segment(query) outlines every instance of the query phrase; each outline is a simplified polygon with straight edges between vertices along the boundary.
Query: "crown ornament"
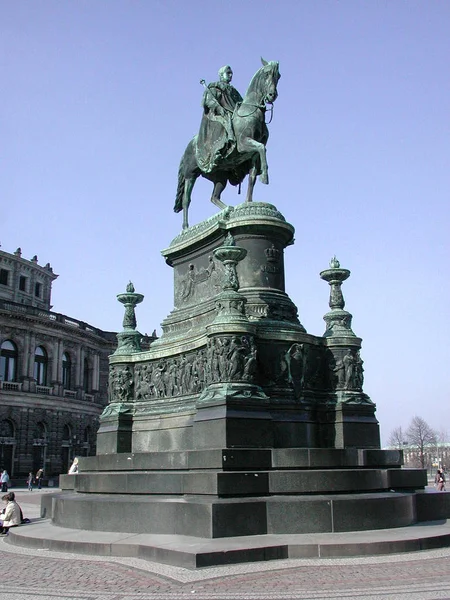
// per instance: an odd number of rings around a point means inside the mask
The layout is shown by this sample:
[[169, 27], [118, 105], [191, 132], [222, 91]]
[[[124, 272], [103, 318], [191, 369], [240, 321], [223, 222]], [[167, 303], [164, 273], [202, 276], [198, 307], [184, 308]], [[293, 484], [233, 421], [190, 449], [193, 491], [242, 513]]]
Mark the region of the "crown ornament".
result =
[[275, 247], [273, 243], [271, 248], [266, 248], [264, 251], [268, 262], [278, 262], [280, 259], [281, 254], [280, 250]]

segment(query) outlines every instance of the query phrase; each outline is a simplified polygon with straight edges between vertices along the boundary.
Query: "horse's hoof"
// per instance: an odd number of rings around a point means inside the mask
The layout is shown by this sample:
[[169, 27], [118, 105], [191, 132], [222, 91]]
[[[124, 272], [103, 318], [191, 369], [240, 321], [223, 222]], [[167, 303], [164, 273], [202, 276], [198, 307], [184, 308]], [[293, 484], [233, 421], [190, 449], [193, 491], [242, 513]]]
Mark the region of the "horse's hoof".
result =
[[265, 174], [261, 174], [260, 179], [261, 183], [265, 184], [269, 184], [269, 178], [267, 173]]
[[227, 205], [220, 200], [219, 198], [213, 197], [211, 198], [211, 202], [221, 209], [223, 209], [227, 208]]

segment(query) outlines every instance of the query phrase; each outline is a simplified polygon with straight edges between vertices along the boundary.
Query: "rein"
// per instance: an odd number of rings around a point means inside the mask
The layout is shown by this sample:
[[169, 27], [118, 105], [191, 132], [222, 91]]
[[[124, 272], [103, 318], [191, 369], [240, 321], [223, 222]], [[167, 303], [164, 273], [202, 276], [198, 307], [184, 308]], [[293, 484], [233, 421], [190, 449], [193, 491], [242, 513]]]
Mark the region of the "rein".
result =
[[[258, 105], [247, 103], [249, 102], [241, 102], [236, 107], [235, 114], [239, 116], [239, 118], [244, 118], [248, 117], [252, 115], [259, 109], [266, 113], [268, 109], [270, 112], [270, 120], [265, 124], [271, 124], [273, 117], [273, 111], [274, 107], [273, 102], [268, 102], [271, 108], [267, 109], [266, 107], [266, 103], [262, 103]], [[239, 109], [245, 104], [255, 107], [253, 111], [245, 115], [239, 114]]]

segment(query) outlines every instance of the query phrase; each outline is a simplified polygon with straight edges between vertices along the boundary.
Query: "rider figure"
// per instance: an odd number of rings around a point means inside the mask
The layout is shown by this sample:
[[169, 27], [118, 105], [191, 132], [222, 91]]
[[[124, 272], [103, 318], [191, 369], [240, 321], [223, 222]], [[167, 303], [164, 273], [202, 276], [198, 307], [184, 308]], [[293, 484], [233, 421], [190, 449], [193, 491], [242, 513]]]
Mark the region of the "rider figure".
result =
[[202, 105], [206, 118], [213, 121], [218, 121], [225, 128], [229, 142], [235, 142], [235, 137], [232, 124], [232, 116], [237, 103], [242, 102], [242, 98], [240, 94], [231, 84], [233, 72], [229, 65], [225, 65], [218, 71], [219, 81], [209, 84], [203, 96]]
[[195, 139], [195, 151], [197, 163], [203, 173], [210, 173], [216, 169], [219, 164], [233, 152], [236, 147], [236, 139], [232, 123], [233, 113], [237, 104], [242, 101], [241, 94], [230, 84], [233, 73], [230, 66], [226, 65], [219, 70], [219, 81], [208, 85], [202, 99], [203, 115], [198, 136]]

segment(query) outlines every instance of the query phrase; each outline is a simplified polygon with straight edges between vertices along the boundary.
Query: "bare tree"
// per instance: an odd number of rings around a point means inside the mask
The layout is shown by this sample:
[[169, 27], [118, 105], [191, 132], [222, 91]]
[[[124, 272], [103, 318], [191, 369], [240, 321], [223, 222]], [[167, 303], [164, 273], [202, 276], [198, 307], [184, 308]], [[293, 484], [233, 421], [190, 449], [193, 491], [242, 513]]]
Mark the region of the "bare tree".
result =
[[406, 437], [409, 445], [417, 448], [419, 452], [419, 458], [422, 468], [425, 468], [425, 456], [424, 451], [427, 446], [436, 446], [437, 434], [428, 424], [424, 419], [418, 416], [414, 416], [406, 432]]
[[389, 445], [395, 447], [399, 449], [402, 449], [406, 438], [405, 434], [404, 434], [401, 426], [399, 426], [392, 430], [392, 431], [389, 438]]

